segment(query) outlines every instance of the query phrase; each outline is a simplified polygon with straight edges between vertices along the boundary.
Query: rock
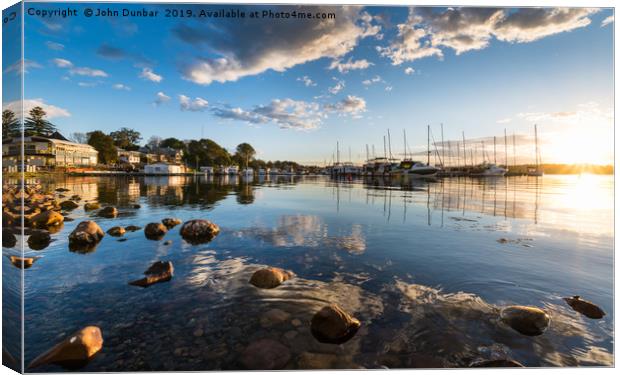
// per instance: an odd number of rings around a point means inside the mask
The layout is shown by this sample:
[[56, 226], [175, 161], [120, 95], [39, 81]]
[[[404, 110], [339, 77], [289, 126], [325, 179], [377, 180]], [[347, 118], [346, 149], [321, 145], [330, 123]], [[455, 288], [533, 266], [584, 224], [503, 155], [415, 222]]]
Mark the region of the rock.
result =
[[28, 368], [34, 368], [46, 364], [56, 364], [71, 369], [75, 369], [80, 368], [87, 364], [103, 347], [103, 339], [101, 331], [98, 326], [88, 326], [73, 334], [33, 360], [28, 366]]
[[141, 208], [141, 205], [139, 204], [135, 204], [132, 206], [134, 209], [138, 209]]
[[78, 208], [79, 206], [77, 203], [72, 200], [67, 200], [60, 203], [60, 205], [61, 209], [66, 210], [72, 210]]
[[8, 230], [3, 228], [2, 233], [2, 247], [11, 248], [15, 246], [17, 242], [17, 239], [15, 235]]
[[167, 246], [172, 245], [173, 242], [170, 240], [168, 240], [164, 242], [163, 245]]
[[96, 215], [102, 217], [107, 218], [116, 218], [118, 215], [118, 211], [115, 207], [109, 206], [100, 210]]
[[182, 222], [180, 219], [176, 218], [166, 218], [162, 220], [163, 225], [164, 225], [169, 229], [170, 229], [182, 223]]
[[64, 188], [59, 188], [55, 189], [55, 191], [60, 192], [65, 192], [70, 191], [70, 189]]
[[96, 202], [89, 202], [84, 204], [84, 210], [87, 211], [95, 210], [100, 208], [100, 204]]
[[80, 201], [81, 199], [81, 197], [79, 195], [75, 194], [76, 195], [72, 195], [70, 198], [70, 200], [76, 201]]
[[580, 299], [580, 296], [574, 296], [572, 297], [563, 298], [570, 307], [574, 310], [584, 315], [589, 318], [594, 319], [602, 319], [606, 314], [601, 308], [589, 301]]
[[107, 231], [108, 234], [115, 237], [119, 237], [125, 234], [126, 231], [125, 228], [118, 226], [114, 226]]
[[38, 258], [36, 257], [27, 257], [9, 256], [10, 261], [15, 267], [25, 269], [29, 269]]
[[262, 315], [260, 319], [260, 323], [262, 327], [267, 328], [277, 324], [282, 323], [286, 321], [290, 318], [290, 314], [280, 309], [275, 308], [267, 311]]
[[127, 238], [120, 238], [116, 240], [119, 242], [123, 242], [127, 241]]
[[470, 364], [469, 367], [526, 367], [518, 362], [514, 360], [506, 358], [506, 359], [483, 360], [475, 361]]
[[64, 217], [59, 213], [55, 211], [46, 211], [36, 215], [30, 221], [31, 226], [34, 228], [45, 228], [59, 225], [64, 222]]
[[64, 216], [64, 222], [71, 222], [75, 220], [74, 218], [68, 216]]
[[167, 232], [167, 229], [163, 224], [159, 223], [151, 223], [147, 224], [144, 230], [145, 235], [147, 239], [154, 240], [159, 240], [163, 238]]
[[241, 362], [247, 369], [254, 370], [276, 370], [283, 369], [291, 358], [290, 350], [285, 346], [276, 340], [264, 338], [254, 342], [249, 345], [245, 349], [241, 355]]
[[204, 333], [205, 332], [201, 329], [198, 329], [194, 331], [193, 334], [196, 337], [202, 337]]
[[144, 273], [146, 277], [131, 282], [128, 284], [143, 287], [147, 287], [151, 285], [156, 283], [168, 281], [172, 278], [174, 271], [173, 267], [172, 262], [168, 261], [157, 261], [150, 266]]
[[27, 242], [29, 247], [33, 250], [42, 250], [48, 247], [51, 241], [51, 237], [48, 231], [40, 230], [32, 231], [32, 232], [28, 238]]
[[539, 308], [527, 306], [510, 306], [503, 309], [500, 313], [500, 320], [515, 330], [525, 335], [532, 336], [541, 335], [547, 328], [550, 322], [550, 317], [546, 312]]
[[72, 251], [85, 251], [87, 252], [93, 250], [105, 235], [101, 228], [93, 221], [83, 221], [73, 230], [69, 236], [69, 246]]
[[292, 272], [283, 270], [283, 269], [272, 267], [268, 267], [270, 268], [261, 269], [255, 272], [250, 279], [250, 283], [255, 286], [259, 288], [268, 289], [274, 288], [278, 286], [283, 282], [293, 277], [294, 275]]
[[298, 332], [294, 330], [289, 330], [291, 331], [287, 331], [283, 336], [285, 339], [289, 340], [289, 341], [294, 339], [298, 334]]
[[302, 322], [298, 319], [296, 318], [292, 320], [291, 323], [294, 327], [298, 327], [301, 326]]
[[180, 230], [180, 233], [184, 240], [192, 244], [199, 244], [208, 242], [212, 240], [220, 231], [219, 226], [207, 220], [196, 219], [198, 220], [191, 220], [184, 223]]
[[505, 238], [501, 238], [496, 241], [499, 243], [500, 243], [504, 244], [509, 242], [509, 240]]
[[319, 342], [339, 344], [344, 343], [354, 336], [361, 325], [360, 321], [353, 317], [336, 305], [332, 304], [323, 308], [314, 315], [311, 322], [311, 331], [313, 335]]
[[140, 226], [130, 225], [126, 227], [125, 226], [125, 230], [131, 232], [137, 231], [143, 229]]

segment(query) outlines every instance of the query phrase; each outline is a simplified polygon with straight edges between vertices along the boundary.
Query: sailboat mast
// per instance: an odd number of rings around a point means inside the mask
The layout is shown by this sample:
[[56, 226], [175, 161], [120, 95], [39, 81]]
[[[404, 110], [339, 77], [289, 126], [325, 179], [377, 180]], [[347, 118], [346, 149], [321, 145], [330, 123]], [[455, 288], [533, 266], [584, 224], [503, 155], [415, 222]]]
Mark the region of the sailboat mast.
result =
[[496, 136], [493, 137], [494, 141], [494, 162], [495, 166], [497, 164], [496, 151]]
[[513, 166], [516, 166], [516, 136], [514, 132], [513, 135]]
[[386, 138], [387, 137], [383, 136], [384, 150], [384, 158], [388, 159], [387, 158], [387, 154], [386, 143]]
[[337, 164], [340, 164], [340, 160], [339, 145], [339, 141], [337, 141]]
[[467, 166], [466, 159], [466, 145], [464, 131], [462, 132], [463, 144], [463, 160], [464, 166]]
[[539, 150], [538, 143], [537, 128], [537, 124], [535, 124], [535, 144], [536, 150], [535, 148], [536, 156], [536, 167], [538, 171], [540, 161], [539, 158]]
[[388, 128], [388, 147], [389, 155], [390, 159], [393, 159], [393, 157], [391, 149], [391, 140], [390, 131]]
[[430, 165], [430, 125], [427, 125], [427, 165]]
[[508, 161], [507, 147], [507, 137], [506, 128], [504, 129], [505, 147], [505, 167], [509, 166], [508, 165]]
[[406, 131], [407, 130], [403, 129], [404, 141], [404, 158], [406, 161], [407, 157], [407, 146], [406, 135]]
[[441, 132], [441, 139], [442, 155], [442, 159], [441, 163], [443, 168], [446, 158], [445, 160], [445, 149], [444, 140], [443, 127], [443, 123], [440, 124]]

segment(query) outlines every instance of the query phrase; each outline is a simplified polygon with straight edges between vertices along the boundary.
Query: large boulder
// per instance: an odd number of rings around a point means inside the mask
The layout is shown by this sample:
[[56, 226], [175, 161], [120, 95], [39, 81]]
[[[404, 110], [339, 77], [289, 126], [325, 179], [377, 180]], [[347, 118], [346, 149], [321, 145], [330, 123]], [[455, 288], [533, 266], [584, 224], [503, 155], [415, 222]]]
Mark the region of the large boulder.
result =
[[15, 235], [10, 231], [6, 229], [2, 229], [2, 247], [4, 247], [11, 248], [15, 246], [17, 242], [17, 239]]
[[180, 219], [176, 218], [166, 218], [162, 220], [163, 225], [164, 225], [169, 229], [170, 229], [182, 223], [182, 222]]
[[89, 202], [84, 204], [84, 210], [86, 211], [90, 211], [95, 210], [100, 208], [100, 204], [96, 202]]
[[126, 231], [125, 228], [119, 226], [115, 226], [107, 230], [107, 232], [108, 234], [115, 237], [119, 237], [124, 235]]
[[271, 289], [276, 287], [283, 283], [284, 281], [288, 280], [294, 276], [292, 272], [283, 270], [279, 268], [273, 267], [261, 269], [253, 273], [250, 281], [251, 284], [259, 288], [266, 289]]
[[60, 208], [64, 210], [72, 210], [78, 208], [79, 206], [75, 201], [71, 200], [67, 200], [60, 203]]
[[27, 242], [30, 249], [35, 250], [42, 250], [48, 247], [51, 241], [51, 237], [49, 232], [44, 230], [33, 230], [28, 238]]
[[501, 321], [520, 333], [529, 336], [534, 336], [541, 335], [547, 328], [550, 322], [550, 316], [543, 310], [535, 307], [527, 306], [509, 306], [501, 310], [500, 315]]
[[161, 223], [150, 223], [148, 224], [147, 224], [144, 230], [145, 236], [147, 239], [154, 240], [160, 240], [164, 237], [167, 232], [167, 228]]
[[109, 206], [100, 210], [97, 214], [97, 216], [107, 218], [116, 218], [118, 215], [118, 211], [115, 207]]
[[173, 267], [172, 262], [168, 261], [157, 261], [150, 266], [144, 273], [146, 277], [131, 282], [128, 284], [143, 287], [147, 287], [151, 285], [156, 283], [168, 281], [172, 278], [174, 271]]
[[103, 347], [103, 338], [100, 328], [96, 326], [87, 326], [68, 337], [47, 351], [35, 358], [28, 366], [28, 368], [35, 368], [45, 364], [54, 364], [62, 366], [69, 369], [77, 369], [82, 367], [88, 363]]
[[210, 241], [218, 234], [220, 230], [218, 225], [207, 220], [198, 219], [194, 220], [191, 220], [184, 223], [180, 230], [180, 233], [184, 240], [192, 244], [198, 244], [205, 243]]
[[241, 362], [248, 370], [276, 370], [283, 369], [287, 364], [291, 357], [290, 350], [285, 346], [279, 342], [272, 339], [264, 338], [256, 341], [247, 346], [241, 355]]
[[323, 308], [314, 315], [311, 321], [311, 331], [313, 335], [319, 342], [326, 343], [341, 344], [353, 337], [361, 325], [360, 321], [353, 317], [336, 305], [332, 304]]
[[602, 319], [606, 314], [601, 308], [589, 301], [581, 299], [580, 296], [574, 296], [572, 297], [563, 298], [568, 305], [574, 310], [584, 315], [589, 318], [594, 319]]
[[59, 213], [55, 211], [50, 210], [48, 211], [42, 212], [33, 217], [30, 221], [30, 225], [34, 228], [46, 228], [61, 225], [64, 221], [64, 217]]
[[105, 235], [103, 231], [95, 221], [83, 221], [73, 230], [69, 236], [69, 246], [71, 250], [78, 251], [85, 251], [87, 252], [93, 250]]

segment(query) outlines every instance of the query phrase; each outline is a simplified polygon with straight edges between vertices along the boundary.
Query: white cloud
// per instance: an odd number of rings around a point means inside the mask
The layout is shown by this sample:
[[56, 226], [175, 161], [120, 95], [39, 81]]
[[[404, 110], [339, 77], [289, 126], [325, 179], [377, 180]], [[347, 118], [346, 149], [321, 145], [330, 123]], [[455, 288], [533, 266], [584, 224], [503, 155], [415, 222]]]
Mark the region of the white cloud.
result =
[[162, 81], [163, 77], [162, 76], [155, 73], [153, 71], [151, 68], [143, 68], [140, 74], [140, 77], [147, 80], [158, 83]]
[[333, 60], [329, 67], [330, 70], [337, 69], [341, 73], [347, 73], [351, 70], [361, 70], [366, 69], [370, 66], [375, 64], [369, 62], [365, 59], [354, 61], [349, 57], [348, 61], [343, 63], [340, 59]]
[[98, 85], [100, 83], [98, 82], [78, 82], [78, 86], [83, 87], [94, 87]]
[[513, 120], [510, 118], [503, 118], [505, 119], [500, 119], [496, 121], [496, 123], [500, 124], [504, 124], [509, 123]]
[[45, 44], [49, 50], [61, 51], [65, 49], [64, 48], [65, 46], [63, 44], [50, 41], [46, 41]]
[[[181, 69], [184, 78], [196, 83], [206, 85], [216, 82], [235, 81], [242, 77], [256, 75], [269, 70], [282, 72], [294, 66], [323, 58], [338, 59], [352, 51], [361, 39], [378, 34], [381, 28], [373, 23], [373, 17], [356, 7], [321, 7], [320, 11], [336, 13], [335, 19], [316, 21], [310, 28], [308, 23], [293, 19], [282, 19], [275, 22], [262, 22], [247, 18], [230, 22], [220, 22], [216, 31], [209, 25], [192, 26], [187, 23], [180, 24], [173, 31], [178, 38], [196, 48], [203, 49], [218, 57], [203, 57], [182, 65]], [[298, 10], [298, 7], [281, 7], [285, 10]]]
[[156, 98], [153, 105], [158, 106], [167, 102], [171, 99], [171, 97], [162, 92], [158, 92], [156, 95]]
[[297, 78], [297, 81], [299, 81], [303, 82], [305, 86], [310, 87], [310, 86], [314, 86], [318, 85], [307, 76], [304, 76], [302, 77]]
[[369, 86], [375, 83], [383, 82], [382, 78], [380, 76], [376, 75], [376, 76], [370, 79], [365, 79], [367, 80], [362, 81], [362, 84], [366, 86]]
[[325, 110], [337, 112], [341, 115], [350, 115], [355, 118], [361, 117], [361, 113], [366, 112], [366, 102], [363, 98], [351, 95], [348, 95], [346, 98], [335, 104], [329, 104], [325, 105]]
[[614, 22], [614, 15], [611, 15], [607, 17], [601, 22], [601, 27], [604, 27]]
[[131, 89], [130, 87], [125, 85], [121, 83], [116, 83], [118, 84], [114, 84], [112, 87], [117, 90], [121, 90], [130, 91]]
[[179, 95], [179, 99], [180, 105], [182, 111], [190, 111], [195, 112], [204, 111], [208, 106], [208, 101], [197, 96], [193, 101], [190, 97], [183, 95]]
[[214, 108], [213, 113], [217, 117], [242, 121], [254, 124], [258, 124], [273, 123], [284, 129], [309, 130], [319, 128], [324, 116], [321, 112], [318, 103], [299, 101], [287, 98], [285, 99], [273, 99], [270, 104], [258, 106], [250, 110], [245, 110], [238, 108], [222, 107]]
[[405, 62], [432, 56], [443, 57], [443, 48], [450, 48], [458, 55], [467, 51], [485, 49], [493, 37], [501, 41], [516, 43], [531, 42], [555, 34], [587, 26], [592, 21], [587, 17], [598, 10], [586, 8], [525, 8], [510, 10], [499, 8], [466, 8], [450, 8], [440, 12], [433, 8], [411, 8], [407, 22], [398, 25], [398, 37], [389, 46], [377, 48], [381, 55], [392, 60], [392, 65], [399, 65]]
[[331, 94], [335, 95], [339, 93], [345, 86], [345, 81], [343, 80], [338, 80], [334, 78], [337, 81], [335, 85], [331, 87], [328, 88], [328, 90]]
[[404, 71], [406, 75], [411, 75], [415, 73], [415, 70], [411, 67], [407, 67]]
[[[50, 119], [64, 117], [70, 117], [71, 115], [69, 111], [65, 109], [49, 104], [45, 103], [44, 99], [39, 98], [35, 99], [25, 99], [23, 102], [24, 111], [27, 117], [29, 111], [33, 108], [37, 106], [43, 108], [47, 115], [47, 118]], [[3, 110], [7, 109], [13, 111], [17, 117], [22, 117], [22, 101], [14, 101], [4, 104], [3, 105]]]
[[385, 91], [389, 92], [392, 91], [393, 87], [391, 86], [386, 86], [385, 89]]
[[108, 77], [107, 73], [99, 69], [95, 69], [87, 67], [75, 67], [73, 63], [68, 60], [60, 58], [56, 58], [51, 61], [56, 67], [65, 69], [69, 69], [69, 73], [72, 75], [76, 75], [94, 77]]
[[[28, 73], [30, 68], [41, 68], [42, 66], [36, 62], [32, 60], [24, 59], [26, 60], [21, 59], [10, 65], [4, 70], [4, 74], [7, 74], [13, 72], [18, 75], [21, 75], [23, 69], [23, 73]], [[22, 62], [23, 61], [23, 65]]]

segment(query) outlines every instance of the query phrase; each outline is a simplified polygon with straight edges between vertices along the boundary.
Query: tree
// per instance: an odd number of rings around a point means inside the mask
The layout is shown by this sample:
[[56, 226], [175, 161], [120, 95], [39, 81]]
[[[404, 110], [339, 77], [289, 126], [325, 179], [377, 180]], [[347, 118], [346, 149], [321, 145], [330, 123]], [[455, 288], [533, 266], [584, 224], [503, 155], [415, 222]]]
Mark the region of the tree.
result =
[[45, 118], [47, 114], [42, 107], [36, 106], [31, 109], [29, 113], [29, 117], [25, 119], [24, 128], [24, 133], [26, 136], [37, 135], [48, 136], [56, 131], [56, 127]]
[[180, 140], [173, 137], [169, 138], [166, 138], [160, 142], [159, 147], [167, 147], [172, 148], [178, 150], [186, 150], [186, 146], [184, 142]]
[[15, 115], [13, 111], [7, 109], [2, 112], [2, 137], [5, 139], [13, 137], [17, 137], [21, 134], [20, 125], [18, 120]]
[[74, 142], [76, 143], [85, 144], [88, 142], [88, 136], [86, 133], [78, 132], [74, 132], [69, 135], [69, 139]]
[[88, 144], [94, 147], [98, 152], [98, 159], [99, 163], [106, 164], [111, 164], [117, 162], [117, 149], [114, 143], [114, 140], [111, 136], [107, 135], [101, 131], [97, 130], [92, 132], [87, 133], [88, 137]]
[[230, 165], [232, 161], [231, 156], [228, 151], [212, 140], [208, 139], [202, 139], [198, 140], [191, 140], [187, 145], [187, 150], [184, 154], [185, 161], [190, 165], [209, 166]]
[[152, 149], [155, 148], [159, 147], [162, 141], [162, 138], [157, 136], [151, 136], [147, 142], [147, 146]]
[[114, 141], [115, 146], [128, 150], [136, 150], [139, 148], [138, 143], [142, 138], [140, 132], [124, 127], [117, 131], [111, 132], [110, 135]]
[[238, 157], [240, 165], [247, 165], [255, 155], [256, 153], [255, 149], [249, 144], [247, 143], [240, 143], [236, 148], [236, 154]]

